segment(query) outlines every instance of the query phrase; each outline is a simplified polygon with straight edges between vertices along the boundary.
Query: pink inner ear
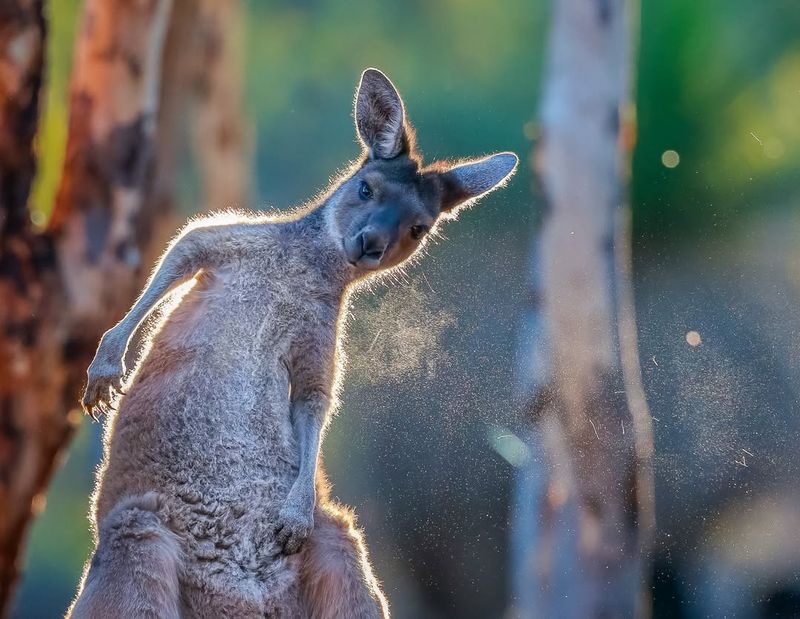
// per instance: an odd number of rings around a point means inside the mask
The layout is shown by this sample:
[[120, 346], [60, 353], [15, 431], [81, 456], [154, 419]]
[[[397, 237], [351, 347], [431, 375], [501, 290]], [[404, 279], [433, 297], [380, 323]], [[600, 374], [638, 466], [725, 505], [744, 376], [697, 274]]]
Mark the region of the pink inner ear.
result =
[[359, 136], [374, 157], [389, 159], [399, 154], [403, 146], [404, 124], [404, 111], [401, 98], [391, 82], [381, 73], [376, 70], [367, 70], [363, 74], [356, 99], [356, 122]]

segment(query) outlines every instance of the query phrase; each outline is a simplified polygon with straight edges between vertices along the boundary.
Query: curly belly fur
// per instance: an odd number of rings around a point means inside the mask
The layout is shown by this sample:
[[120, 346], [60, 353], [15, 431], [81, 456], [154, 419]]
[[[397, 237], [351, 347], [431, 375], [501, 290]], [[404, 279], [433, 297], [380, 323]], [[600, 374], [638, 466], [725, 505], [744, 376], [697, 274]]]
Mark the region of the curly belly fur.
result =
[[155, 492], [160, 496], [158, 517], [178, 538], [184, 558], [182, 584], [186, 589], [185, 604], [191, 604], [193, 588], [204, 594], [191, 616], [204, 616], [201, 607], [217, 594], [220, 610], [235, 589], [235, 600], [251, 599], [257, 609], [292, 592], [298, 575], [292, 559], [282, 555], [275, 539], [274, 523], [298, 472], [298, 452], [289, 419], [288, 378], [276, 358], [272, 371], [264, 372], [265, 360], [262, 356], [256, 364], [249, 362], [250, 350], [235, 357], [219, 354], [212, 343], [202, 342], [177, 349], [170, 337], [171, 321], [159, 335], [106, 428], [106, 453], [94, 496], [96, 526], [124, 498]]

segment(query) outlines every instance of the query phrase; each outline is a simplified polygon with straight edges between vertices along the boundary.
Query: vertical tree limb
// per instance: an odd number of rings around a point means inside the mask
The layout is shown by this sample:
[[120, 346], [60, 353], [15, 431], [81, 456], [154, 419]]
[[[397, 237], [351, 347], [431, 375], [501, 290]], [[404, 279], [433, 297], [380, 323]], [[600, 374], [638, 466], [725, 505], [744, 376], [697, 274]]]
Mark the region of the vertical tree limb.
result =
[[240, 3], [236, 0], [86, 0], [77, 41], [71, 87], [67, 151], [55, 206], [46, 231], [32, 230], [27, 202], [35, 167], [34, 140], [43, 67], [45, 25], [42, 0], [14, 0], [0, 5], [0, 506], [0, 617], [8, 612], [24, 539], [35, 510], [44, 506], [43, 494], [61, 453], [81, 419], [76, 400], [99, 337], [128, 307], [144, 274], [142, 266], [151, 264], [175, 228], [176, 178], [186, 139], [186, 108], [195, 104], [203, 181], [209, 204], [219, 207], [242, 203], [246, 197], [250, 137], [240, 109], [242, 84], [236, 49], [230, 39], [238, 37]]
[[45, 25], [42, 0], [19, 0], [5, 3], [0, 7], [0, 506], [0, 602], [8, 598], [17, 573], [16, 561], [18, 541], [24, 530], [26, 515], [32, 510], [33, 489], [40, 487], [45, 474], [36, 463], [42, 451], [46, 457], [52, 449], [51, 443], [58, 430], [45, 431], [38, 450], [31, 452], [24, 443], [25, 434], [38, 432], [43, 420], [28, 414], [36, 399], [33, 369], [44, 361], [35, 351], [32, 342], [40, 328], [37, 314], [41, 309], [45, 292], [39, 272], [51, 260], [48, 242], [38, 240], [32, 229], [27, 203], [36, 167], [34, 141], [39, 109], [39, 97], [44, 68]]
[[[252, 127], [243, 113], [242, 39], [241, 6], [239, 0], [175, 0], [164, 57], [161, 103], [159, 107], [159, 138], [156, 145], [159, 165], [155, 171], [152, 186], [143, 209], [158, 222], [153, 232], [162, 242], [155, 243], [154, 249], [160, 252], [164, 244], [174, 232], [176, 225], [174, 208], [178, 199], [176, 185], [180, 163], [189, 138], [199, 170], [203, 203], [198, 210], [211, 210], [243, 206], [247, 203], [252, 149]], [[147, 265], [155, 260], [155, 254], [144, 259]], [[164, 213], [168, 213], [168, 221], [161, 221]]]
[[[197, 53], [198, 0], [173, 0], [173, 7], [165, 44], [157, 119], [158, 138], [155, 142], [155, 166], [138, 222], [139, 228], [137, 234], [142, 237], [149, 236], [149, 241], [143, 249], [142, 264], [146, 267], [155, 263], [180, 223], [181, 218], [178, 191], [181, 161], [184, 156], [190, 120], [187, 111], [191, 107], [194, 73], [198, 64]], [[146, 268], [140, 272], [137, 286], [141, 286], [148, 275]]]
[[70, 121], [64, 169], [49, 229], [56, 238], [60, 259], [59, 263], [74, 321], [88, 329], [87, 337], [94, 346], [99, 323], [106, 325], [109, 313], [118, 314], [125, 309], [136, 288], [134, 274], [140, 263], [135, 223], [143, 204], [154, 151], [153, 141], [161, 80], [161, 60], [173, 0], [87, 0], [77, 44], [70, 92]]
[[[529, 580], [533, 597], [518, 591], [516, 613], [526, 617], [559, 615], [567, 598], [571, 617], [627, 617], [646, 612], [639, 595], [645, 583], [652, 519], [651, 429], [639, 371], [630, 285], [628, 212], [626, 193], [631, 141], [622, 139], [630, 134], [632, 98], [631, 0], [556, 0], [541, 113], [543, 136], [535, 152], [534, 166], [544, 194], [546, 208], [531, 270], [532, 307], [523, 330], [520, 372], [533, 419], [550, 444], [565, 444], [559, 463], [558, 450], [548, 449], [546, 492], [526, 498], [537, 506], [526, 511], [540, 519], [538, 537], [527, 542]], [[553, 540], [564, 540], [574, 511], [577, 523], [574, 570], [559, 569], [545, 554]], [[518, 532], [535, 524], [529, 521], [515, 523]], [[569, 484], [560, 478], [569, 470]]]
[[32, 142], [38, 115], [38, 95], [41, 82], [44, 34], [41, 0], [19, 0], [0, 9], [0, 43], [4, 56], [0, 74], [3, 122], [0, 148], [17, 158], [0, 156], [3, 223], [0, 244], [0, 504], [0, 613], [7, 612], [25, 534], [35, 509], [43, 505], [43, 493], [61, 452], [81, 416], [74, 408], [86, 368], [100, 334], [118, 317], [135, 293], [134, 276], [139, 266], [139, 246], [147, 239], [135, 225], [152, 165], [154, 131], [163, 46], [172, 0], [87, 0], [77, 44], [71, 98], [67, 153], [57, 201], [48, 230], [38, 235], [30, 229], [27, 201], [34, 165]]
[[199, 0], [198, 52], [196, 56], [199, 62], [194, 74], [195, 119], [193, 136], [207, 208], [216, 209], [241, 207], [248, 203], [252, 130], [242, 112], [243, 86], [241, 48], [236, 44], [242, 40], [243, 29], [239, 0]]

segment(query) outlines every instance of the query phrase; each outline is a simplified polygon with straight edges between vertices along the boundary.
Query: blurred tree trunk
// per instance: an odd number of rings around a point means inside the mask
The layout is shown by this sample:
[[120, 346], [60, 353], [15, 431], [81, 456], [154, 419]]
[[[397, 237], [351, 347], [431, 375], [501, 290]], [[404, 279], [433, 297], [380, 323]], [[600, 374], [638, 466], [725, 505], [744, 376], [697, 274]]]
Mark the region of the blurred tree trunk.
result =
[[50, 241], [35, 234], [32, 228], [27, 202], [36, 168], [34, 144], [39, 108], [39, 95], [44, 71], [45, 31], [43, 0], [20, 0], [3, 3], [0, 9], [0, 171], [0, 506], [0, 613], [17, 575], [16, 556], [29, 514], [41, 505], [41, 500], [34, 500], [48, 475], [48, 466], [67, 432], [64, 413], [52, 426], [39, 411], [46, 396], [41, 391], [41, 373], [51, 369], [51, 355], [37, 346], [39, 338], [52, 339], [52, 329], [42, 329], [40, 314], [47, 303], [49, 274], [52, 270], [52, 249]]
[[[155, 146], [157, 163], [149, 192], [140, 218], [151, 231], [150, 241], [144, 248], [142, 264], [153, 265], [187, 214], [181, 212], [177, 187], [181, 166], [188, 157], [187, 149], [191, 146], [201, 185], [202, 205], [192, 204], [190, 212], [247, 206], [249, 195], [253, 129], [243, 111], [243, 57], [240, 49], [243, 34], [241, 0], [175, 0], [165, 48], [161, 96], [158, 113], [158, 139]], [[138, 344], [129, 345], [128, 368], [135, 362]], [[151, 324], [160, 320], [160, 311], [157, 307], [148, 319]], [[149, 272], [142, 269], [138, 284], [142, 286]], [[137, 338], [144, 336], [145, 328], [133, 336]]]
[[34, 139], [43, 69], [45, 25], [42, 0], [17, 0], [0, 5], [0, 308], [0, 506], [0, 615], [7, 613], [26, 532], [34, 513], [44, 505], [44, 492], [61, 453], [82, 417], [76, 402], [99, 337], [128, 308], [144, 276], [178, 223], [176, 180], [189, 132], [186, 109], [194, 106], [197, 127], [194, 142], [199, 151], [204, 193], [213, 206], [241, 205], [247, 198], [251, 130], [241, 114], [242, 79], [234, 41], [239, 39], [240, 0], [86, 0], [77, 40], [71, 85], [67, 150], [59, 189], [47, 230], [35, 231], [31, 226], [27, 200], [35, 170]]
[[34, 511], [44, 504], [43, 494], [60, 455], [81, 417], [75, 409], [79, 390], [99, 336], [126, 308], [135, 293], [134, 276], [139, 266], [139, 248], [148, 236], [138, 220], [153, 158], [153, 138], [159, 91], [162, 50], [172, 1], [87, 0], [77, 42], [71, 92], [67, 150], [60, 189], [47, 231], [33, 232], [26, 204], [35, 162], [31, 145], [37, 120], [44, 40], [42, 2], [18, 0], [13, 8], [5, 6], [0, 13], [4, 52], [2, 142], [16, 158], [2, 158], [3, 187], [0, 286], [3, 298], [0, 316], [0, 504], [0, 608], [7, 613], [24, 538]]
[[199, 0], [198, 25], [198, 53], [194, 57], [198, 61], [194, 73], [195, 122], [193, 123], [195, 152], [198, 158], [206, 209], [241, 208], [248, 202], [252, 130], [242, 112], [243, 84], [243, 52], [240, 46], [244, 34], [238, 0]]
[[541, 137], [534, 155], [534, 168], [542, 188], [545, 210], [531, 265], [532, 308], [525, 318], [521, 339], [520, 376], [530, 406], [532, 458], [519, 475], [514, 518], [514, 617], [629, 617], [649, 614], [649, 555], [654, 525], [651, 423], [641, 385], [631, 287], [629, 210], [626, 191], [635, 123], [632, 93], [634, 27], [639, 11], [632, 0], [557, 0], [554, 9], [541, 114]]
[[[241, 4], [239, 0], [174, 0], [173, 15], [165, 49], [163, 85], [158, 121], [159, 137], [156, 147], [158, 164], [144, 212], [158, 218], [166, 213], [171, 222], [162, 228], [170, 233], [154, 246], [159, 253], [179, 222], [175, 212], [177, 198], [175, 184], [188, 142], [193, 147], [204, 203], [192, 210], [203, 210], [242, 207], [248, 203], [249, 193], [252, 129], [243, 112], [243, 59], [240, 48], [242, 36]], [[158, 256], [153, 254], [145, 262], [150, 265]]]

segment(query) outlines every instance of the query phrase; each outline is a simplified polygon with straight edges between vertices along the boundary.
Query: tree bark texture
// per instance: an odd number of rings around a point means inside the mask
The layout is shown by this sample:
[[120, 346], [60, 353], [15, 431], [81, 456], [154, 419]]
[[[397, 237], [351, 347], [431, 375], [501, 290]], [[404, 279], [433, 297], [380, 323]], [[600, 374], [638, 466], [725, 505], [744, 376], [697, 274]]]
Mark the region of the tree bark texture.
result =
[[[46, 302], [48, 280], [44, 275], [52, 264], [52, 248], [48, 239], [37, 237], [32, 228], [27, 203], [36, 168], [34, 145], [39, 109], [39, 97], [44, 68], [45, 26], [43, 0], [20, 0], [3, 3], [0, 10], [0, 506], [0, 601], [8, 599], [17, 573], [16, 558], [28, 515], [41, 501], [34, 500], [47, 474], [40, 465], [41, 460], [53, 459], [54, 445], [60, 441], [66, 421], [63, 415], [54, 426], [49, 426], [36, 409], [41, 398], [39, 369], [47, 371], [51, 360], [47, 353], [36, 348], [36, 341], [41, 331], [39, 315]], [[37, 435], [35, 445], [26, 440], [30, 435]]]
[[76, 409], [77, 396], [99, 336], [124, 310], [135, 293], [134, 277], [140, 265], [139, 253], [148, 236], [138, 219], [153, 162], [153, 139], [159, 92], [162, 51], [172, 0], [87, 0], [77, 41], [71, 90], [67, 153], [57, 199], [47, 230], [38, 233], [31, 228], [27, 202], [35, 161], [32, 144], [38, 116], [38, 99], [43, 69], [44, 25], [42, 0], [17, 0], [0, 8], [0, 41], [3, 57], [0, 69], [2, 120], [0, 128], [0, 213], [0, 413], [0, 575], [0, 614], [8, 612], [26, 531], [64, 447], [82, 416]]
[[43, 71], [45, 24], [42, 0], [15, 0], [0, 4], [0, 506], [0, 616], [8, 612], [26, 532], [35, 512], [44, 505], [44, 491], [64, 449], [82, 417], [76, 402], [99, 337], [126, 311], [147, 272], [178, 224], [176, 178], [188, 141], [196, 145], [207, 207], [241, 206], [247, 198], [251, 131], [241, 112], [242, 86], [240, 60], [233, 42], [240, 39], [240, 0], [86, 0], [75, 49], [66, 155], [58, 195], [46, 230], [36, 231], [31, 225], [27, 202], [36, 162], [34, 144]]
[[198, 29], [198, 53], [194, 56], [200, 62], [195, 68], [194, 95], [195, 109], [194, 144], [200, 170], [206, 209], [243, 208], [248, 203], [249, 193], [252, 128], [242, 113], [243, 103], [242, 49], [238, 46], [242, 40], [243, 28], [238, 0], [199, 0]]
[[556, 0], [554, 8], [541, 113], [541, 138], [534, 152], [533, 165], [544, 200], [544, 213], [530, 268], [531, 309], [524, 318], [519, 371], [531, 414], [533, 459], [520, 471], [515, 506], [514, 615], [522, 617], [626, 617], [647, 615], [648, 558], [653, 529], [652, 430], [641, 383], [631, 289], [629, 212], [626, 191], [634, 122], [632, 97], [633, 27], [636, 13], [633, 0]]

